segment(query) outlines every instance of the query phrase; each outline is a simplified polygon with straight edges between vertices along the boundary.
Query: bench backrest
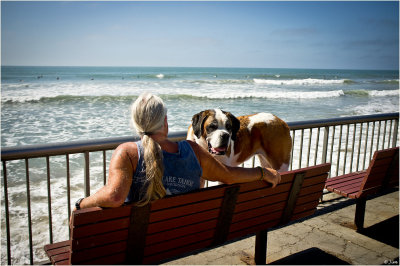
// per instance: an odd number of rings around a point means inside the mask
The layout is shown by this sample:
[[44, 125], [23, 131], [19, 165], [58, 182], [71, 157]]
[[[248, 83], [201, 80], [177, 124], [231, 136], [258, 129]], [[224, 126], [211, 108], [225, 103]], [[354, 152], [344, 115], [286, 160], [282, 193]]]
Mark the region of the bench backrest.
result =
[[330, 167], [330, 163], [288, 172], [281, 174], [283, 180], [277, 187], [273, 188], [265, 182], [259, 181], [244, 184], [224, 185], [208, 188], [185, 194], [167, 197], [153, 202], [143, 207], [137, 207], [130, 205], [110, 209], [94, 208], [80, 210], [73, 213], [71, 240], [70, 264], [151, 264], [198, 249], [220, 245], [226, 241], [251, 234], [313, 214], [318, 204]]
[[381, 150], [375, 152], [373, 158], [370, 163], [368, 170], [367, 168], [366, 176], [362, 182], [358, 197], [365, 196], [378, 192], [382, 188], [395, 186], [399, 184], [399, 147]]

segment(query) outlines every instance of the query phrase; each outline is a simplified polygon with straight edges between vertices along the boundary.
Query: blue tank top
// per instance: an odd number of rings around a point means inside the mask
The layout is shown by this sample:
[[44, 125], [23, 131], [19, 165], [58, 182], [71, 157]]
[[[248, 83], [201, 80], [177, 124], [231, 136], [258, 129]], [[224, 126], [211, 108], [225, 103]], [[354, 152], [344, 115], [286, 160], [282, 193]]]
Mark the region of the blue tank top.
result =
[[[202, 169], [196, 156], [190, 144], [186, 141], [180, 141], [178, 144], [178, 153], [169, 153], [163, 150], [163, 161], [164, 167], [163, 180], [163, 184], [166, 190], [167, 195], [179, 194], [195, 190], [200, 188], [200, 178], [202, 175]], [[133, 177], [133, 181], [128, 195], [125, 201], [126, 203], [131, 202], [136, 202], [143, 198], [146, 192], [147, 186], [145, 181], [146, 177], [145, 171], [146, 167], [143, 160], [144, 154], [143, 146], [141, 141], [136, 142], [138, 149], [138, 163]]]

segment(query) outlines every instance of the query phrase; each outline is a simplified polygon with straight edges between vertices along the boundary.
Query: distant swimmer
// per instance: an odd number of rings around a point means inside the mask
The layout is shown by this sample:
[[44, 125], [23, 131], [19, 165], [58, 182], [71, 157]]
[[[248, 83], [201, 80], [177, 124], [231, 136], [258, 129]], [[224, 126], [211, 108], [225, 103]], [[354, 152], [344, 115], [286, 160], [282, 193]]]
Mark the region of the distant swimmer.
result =
[[59, 77], [55, 78], [58, 80], [59, 80]]
[[91, 80], [94, 80], [94, 78], [91, 78]]

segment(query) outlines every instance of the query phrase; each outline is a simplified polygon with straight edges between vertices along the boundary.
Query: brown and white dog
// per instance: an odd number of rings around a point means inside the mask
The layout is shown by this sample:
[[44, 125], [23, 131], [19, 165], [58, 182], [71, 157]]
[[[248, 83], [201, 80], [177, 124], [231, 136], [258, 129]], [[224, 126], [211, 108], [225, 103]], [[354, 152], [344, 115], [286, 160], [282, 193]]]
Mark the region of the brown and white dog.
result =
[[260, 113], [252, 115], [236, 117], [230, 113], [217, 109], [206, 110], [194, 115], [192, 119], [192, 125], [188, 128], [187, 139], [194, 141], [207, 150], [223, 163], [230, 166], [237, 166], [250, 158], [254, 155], [258, 155], [262, 167], [269, 167], [282, 172], [288, 170], [292, 145], [289, 127], [284, 121], [274, 115], [267, 113]]

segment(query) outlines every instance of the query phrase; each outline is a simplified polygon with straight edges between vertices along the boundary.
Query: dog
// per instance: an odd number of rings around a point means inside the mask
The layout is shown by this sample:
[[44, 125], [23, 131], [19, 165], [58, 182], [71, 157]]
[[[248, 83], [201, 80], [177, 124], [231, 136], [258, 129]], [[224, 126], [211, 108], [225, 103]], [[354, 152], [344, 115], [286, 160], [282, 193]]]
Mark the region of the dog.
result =
[[258, 156], [261, 166], [267, 168], [272, 168], [280, 172], [287, 171], [289, 167], [290, 157], [292, 146], [292, 140], [290, 134], [290, 130], [287, 124], [275, 115], [268, 113], [261, 113], [236, 117], [229, 112], [226, 112], [219, 109], [209, 109], [196, 114], [192, 118], [192, 123], [189, 127], [187, 134], [187, 139], [195, 142], [208, 151], [217, 159], [226, 165], [231, 166], [238, 166], [255, 155]]

